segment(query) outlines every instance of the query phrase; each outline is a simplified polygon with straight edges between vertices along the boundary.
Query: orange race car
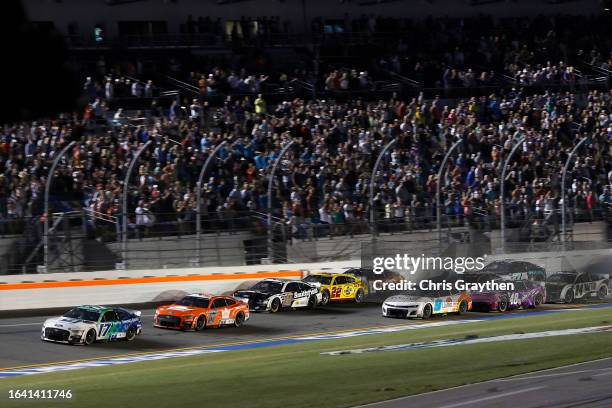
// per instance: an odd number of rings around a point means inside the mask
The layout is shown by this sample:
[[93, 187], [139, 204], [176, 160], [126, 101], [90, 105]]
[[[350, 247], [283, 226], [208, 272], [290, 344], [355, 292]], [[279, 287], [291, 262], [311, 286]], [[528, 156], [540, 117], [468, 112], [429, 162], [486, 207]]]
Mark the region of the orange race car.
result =
[[233, 298], [228, 296], [214, 296], [195, 294], [190, 294], [174, 304], [157, 307], [154, 317], [154, 326], [156, 327], [199, 331], [209, 327], [218, 327], [226, 325], [232, 325], [239, 328], [245, 321], [249, 319], [249, 309], [248, 305]]

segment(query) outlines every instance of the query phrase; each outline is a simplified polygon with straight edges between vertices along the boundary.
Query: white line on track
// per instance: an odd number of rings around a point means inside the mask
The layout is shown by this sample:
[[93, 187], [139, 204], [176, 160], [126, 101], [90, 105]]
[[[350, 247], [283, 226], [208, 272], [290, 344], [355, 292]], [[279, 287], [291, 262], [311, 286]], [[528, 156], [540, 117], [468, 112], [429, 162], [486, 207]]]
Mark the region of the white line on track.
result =
[[438, 408], [453, 408], [467, 405], [471, 405], [477, 403], [506, 397], [524, 393], [536, 391], [547, 387], [544, 386], [539, 386], [537, 387], [532, 387], [520, 390], [513, 391], [499, 394], [486, 397], [479, 398], [443, 406]]
[[596, 372], [603, 371], [606, 373], [594, 375], [595, 376], [605, 375], [612, 374], [612, 368], [601, 368], [599, 369], [580, 370], [574, 371], [564, 372], [551, 374], [535, 375], [529, 375], [518, 377], [503, 378], [495, 381], [502, 382], [507, 382], [525, 380], [533, 380], [545, 378], [564, 376], [579, 374], [591, 373]]
[[[26, 323], [8, 324], [0, 325], [0, 328], [21, 327], [22, 326], [39, 326], [43, 324], [43, 322], [36, 322], [32, 323]], [[141, 317], [153, 317], [153, 315], [141, 315]]]
[[[605, 361], [612, 360], [612, 357], [605, 357], [598, 359], [575, 363], [563, 366], [539, 370], [529, 373], [518, 374], [510, 377], [490, 380], [468, 384], [461, 385], [438, 390], [431, 391], [419, 394], [391, 399], [386, 401], [380, 401], [358, 406], [354, 408], [360, 408], [375, 407], [384, 402], [403, 401], [403, 400], [407, 401], [418, 398], [422, 398], [429, 395], [446, 393], [461, 389], [472, 387], [484, 384], [494, 384], [498, 382], [523, 376], [527, 374], [532, 374], [549, 372], [574, 367]], [[597, 376], [603, 375], [601, 373]]]

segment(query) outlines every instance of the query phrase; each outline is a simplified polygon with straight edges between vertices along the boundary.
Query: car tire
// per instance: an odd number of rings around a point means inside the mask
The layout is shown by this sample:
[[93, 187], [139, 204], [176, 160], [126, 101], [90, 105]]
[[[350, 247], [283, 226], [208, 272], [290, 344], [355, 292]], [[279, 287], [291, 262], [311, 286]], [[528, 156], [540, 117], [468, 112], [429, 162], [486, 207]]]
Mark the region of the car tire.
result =
[[137, 334], [137, 331], [135, 327], [133, 326], [132, 326], [127, 330], [125, 340], [129, 342], [130, 341], [134, 340]]
[[534, 299], [534, 304], [533, 306], [534, 308], [541, 305], [543, 302], [543, 295], [541, 294], [537, 294]]
[[308, 303], [308, 308], [311, 309], [311, 310], [316, 308], [318, 303], [317, 301], [317, 297], [314, 295], [310, 297]]
[[330, 300], [330, 295], [329, 291], [325, 290], [321, 292], [322, 297], [321, 304], [323, 306], [324, 306], [328, 304]]
[[272, 301], [270, 308], [270, 312], [273, 313], [279, 312], [281, 309], [281, 304], [280, 299], [276, 298]]
[[234, 326], [237, 327], [241, 327], [243, 324], [245, 320], [245, 316], [243, 312], [238, 312], [234, 321]]
[[432, 308], [431, 304], [426, 304], [423, 309], [422, 319], [425, 320], [431, 318], [433, 309]]
[[364, 293], [363, 289], [359, 288], [355, 295], [355, 302], [358, 303], [363, 303], [364, 299]]
[[460, 302], [458, 311], [458, 315], [463, 315], [467, 313], [468, 309], [468, 304], [465, 300]]
[[197, 319], [194, 328], [195, 331], [201, 331], [205, 329], [206, 327], [206, 317], [203, 315], [200, 315]]
[[574, 293], [573, 288], [570, 288], [566, 293], [563, 300], [566, 304], [570, 304], [574, 302]]
[[608, 288], [605, 286], [603, 286], [599, 289], [598, 294], [598, 299], [603, 300], [607, 297], [608, 293]]
[[498, 303], [498, 311], [501, 313], [503, 313], [507, 311], [509, 303], [507, 298], [506, 297], [502, 297]]
[[86, 334], [83, 343], [85, 345], [90, 345], [94, 343], [96, 339], [96, 333], [95, 329], [90, 329]]

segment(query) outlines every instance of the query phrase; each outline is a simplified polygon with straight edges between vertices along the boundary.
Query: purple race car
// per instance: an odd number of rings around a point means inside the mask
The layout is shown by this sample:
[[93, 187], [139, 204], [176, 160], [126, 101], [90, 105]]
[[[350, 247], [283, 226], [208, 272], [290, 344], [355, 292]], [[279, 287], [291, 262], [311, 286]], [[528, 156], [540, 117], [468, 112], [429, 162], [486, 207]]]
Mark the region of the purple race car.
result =
[[494, 291], [472, 292], [473, 310], [483, 310], [504, 312], [509, 309], [533, 307], [536, 307], [545, 302], [546, 296], [546, 292], [544, 287], [536, 282], [528, 281], [511, 281], [514, 285], [514, 290], [506, 291]]

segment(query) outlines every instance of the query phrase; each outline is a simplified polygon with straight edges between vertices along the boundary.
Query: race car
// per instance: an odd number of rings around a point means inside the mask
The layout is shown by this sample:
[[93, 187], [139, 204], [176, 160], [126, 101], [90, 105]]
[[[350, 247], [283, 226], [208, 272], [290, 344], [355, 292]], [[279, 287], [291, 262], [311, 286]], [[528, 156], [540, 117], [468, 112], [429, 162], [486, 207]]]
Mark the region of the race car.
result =
[[500, 276], [507, 280], [515, 281], [526, 280], [540, 283], [543, 287], [546, 280], [546, 270], [539, 266], [530, 262], [517, 260], [501, 260], [497, 261], [494, 261], [488, 264], [481, 270], [477, 273], [492, 274]]
[[321, 294], [321, 305], [325, 305], [332, 301], [347, 301], [351, 300], [357, 303], [363, 302], [368, 290], [367, 285], [358, 277], [348, 274], [336, 273], [338, 274], [328, 273], [313, 273], [302, 280], [313, 285], [319, 286]]
[[196, 294], [191, 294], [172, 304], [157, 307], [153, 320], [155, 327], [188, 330], [200, 331], [208, 327], [217, 327], [231, 325], [239, 328], [250, 317], [248, 306], [243, 303], [229, 296], [215, 296]]
[[472, 291], [471, 295], [474, 309], [490, 311], [495, 311], [504, 312], [509, 309], [520, 308], [536, 307], [545, 302], [546, 296], [545, 288], [537, 282], [529, 281], [510, 281], [505, 282], [514, 286], [514, 290], [502, 291]]
[[303, 307], [314, 308], [322, 302], [322, 296], [318, 287], [309, 283], [300, 281], [276, 279], [264, 279], [247, 290], [239, 290], [234, 293], [234, 298], [248, 304], [250, 311], [268, 311], [272, 313], [278, 312], [285, 308], [298, 308]]
[[548, 277], [546, 284], [547, 298], [547, 302], [558, 302], [571, 303], [575, 300], [596, 297], [599, 299], [605, 299], [609, 292], [608, 279], [595, 276], [587, 272], [583, 273], [565, 272], [559, 272]]
[[454, 313], [463, 314], [472, 309], [472, 299], [469, 293], [464, 291], [450, 290], [426, 290], [420, 291], [409, 292], [405, 294], [392, 296], [385, 300], [382, 306], [382, 315], [385, 317], [408, 318], [419, 317], [426, 320], [435, 314], [443, 314]]
[[90, 306], [81, 306], [70, 310], [62, 316], [48, 319], [42, 325], [41, 340], [69, 344], [78, 344], [89, 345], [97, 341], [104, 341], [123, 340], [130, 341], [140, 334], [142, 329], [142, 323], [140, 318], [141, 312], [118, 307]]

